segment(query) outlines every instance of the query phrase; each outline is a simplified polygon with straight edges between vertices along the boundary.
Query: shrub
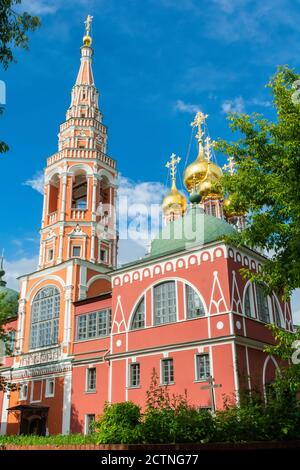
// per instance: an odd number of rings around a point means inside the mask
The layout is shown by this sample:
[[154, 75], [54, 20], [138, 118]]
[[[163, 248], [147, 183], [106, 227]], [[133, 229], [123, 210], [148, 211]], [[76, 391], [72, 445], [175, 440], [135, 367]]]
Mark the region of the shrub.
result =
[[103, 444], [109, 443], [113, 444], [117, 443], [135, 443], [140, 441], [139, 431], [141, 416], [140, 407], [129, 400], [128, 402], [112, 404], [106, 403], [102, 414], [95, 423], [94, 427], [96, 434], [96, 443]]
[[213, 419], [211, 413], [206, 410], [200, 410], [188, 404], [187, 395], [169, 395], [167, 387], [163, 387], [159, 385], [157, 373], [154, 368], [149, 390], [147, 392], [147, 404], [140, 430], [141, 437], [143, 442], [152, 443], [173, 443], [196, 442], [208, 441], [213, 433]]

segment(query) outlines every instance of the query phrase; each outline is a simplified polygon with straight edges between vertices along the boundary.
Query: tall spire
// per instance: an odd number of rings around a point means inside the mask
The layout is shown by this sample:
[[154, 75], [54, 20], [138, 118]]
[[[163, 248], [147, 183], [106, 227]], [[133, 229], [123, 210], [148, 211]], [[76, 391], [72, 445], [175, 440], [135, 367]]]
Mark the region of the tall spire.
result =
[[66, 116], [67, 120], [73, 118], [92, 118], [102, 122], [102, 116], [100, 112], [98, 103], [99, 95], [98, 91], [95, 85], [92, 67], [92, 59], [93, 55], [91, 31], [92, 18], [89, 14], [85, 22], [85, 33], [83, 37], [83, 44], [80, 49], [81, 56], [80, 61], [80, 65], [75, 84], [72, 89], [71, 99], [71, 103]]
[[[89, 14], [85, 22], [85, 27], [80, 52], [81, 57], [79, 71], [76, 81], [72, 88], [71, 97], [71, 103], [66, 115], [66, 120], [60, 126], [58, 137], [58, 152], [48, 158], [45, 173], [44, 205], [43, 212], [39, 264], [40, 269], [64, 262], [76, 257], [95, 263], [102, 264], [105, 269], [116, 265], [116, 249], [117, 243], [115, 214], [114, 210], [116, 195], [116, 162], [107, 155], [107, 130], [102, 121], [102, 117], [98, 103], [99, 94], [94, 82], [92, 70], [92, 58], [93, 54], [91, 32], [92, 18]], [[105, 206], [104, 214], [97, 208]]]
[[81, 48], [81, 63], [80, 67], [76, 81], [76, 85], [94, 85], [94, 81], [92, 69], [92, 61], [93, 49], [91, 48], [92, 42], [92, 38], [90, 35], [92, 21], [93, 17], [90, 15], [88, 15], [85, 24], [85, 34], [83, 38], [83, 45]]
[[4, 266], [3, 268], [4, 256], [4, 250], [3, 248], [2, 253], [0, 259], [0, 285], [1, 287], [5, 287], [7, 283], [1, 278], [5, 275]]

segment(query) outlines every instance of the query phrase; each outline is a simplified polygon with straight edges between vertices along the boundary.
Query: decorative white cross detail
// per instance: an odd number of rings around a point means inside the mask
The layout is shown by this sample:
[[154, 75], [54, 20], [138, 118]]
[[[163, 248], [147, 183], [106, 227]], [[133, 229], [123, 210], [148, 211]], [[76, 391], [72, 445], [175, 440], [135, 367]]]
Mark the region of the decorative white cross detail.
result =
[[231, 176], [233, 175], [235, 171], [236, 163], [234, 159], [235, 158], [231, 156], [229, 157], [228, 158], [228, 164], [225, 164], [223, 167], [224, 170], [228, 170], [228, 171]]
[[169, 169], [170, 169], [171, 177], [172, 177], [172, 181], [174, 181], [176, 176], [177, 166], [181, 160], [182, 159], [178, 156], [177, 158], [175, 153], [172, 153], [169, 163], [168, 161], [165, 166]]

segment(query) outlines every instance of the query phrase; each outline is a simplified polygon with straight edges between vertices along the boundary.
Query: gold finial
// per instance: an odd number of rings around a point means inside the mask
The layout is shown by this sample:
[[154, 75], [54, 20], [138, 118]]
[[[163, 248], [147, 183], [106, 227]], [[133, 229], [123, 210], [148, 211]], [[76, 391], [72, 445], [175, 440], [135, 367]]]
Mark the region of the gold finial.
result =
[[176, 186], [176, 180], [177, 166], [181, 160], [182, 159], [178, 156], [177, 158], [175, 153], [172, 153], [171, 158], [170, 156], [170, 161], [167, 162], [165, 166], [169, 169], [170, 169], [170, 172], [172, 180], [172, 188]]
[[228, 164], [225, 164], [223, 167], [224, 170], [228, 170], [229, 174], [232, 176], [235, 172], [236, 163], [234, 159], [235, 158], [231, 156], [229, 157], [228, 158]]
[[88, 15], [85, 22], [84, 21], [85, 27], [85, 35], [83, 38], [83, 44], [90, 47], [92, 43], [92, 39], [90, 35], [91, 28], [93, 17], [94, 16]]
[[195, 136], [198, 142], [199, 146], [199, 154], [201, 149], [202, 151], [203, 146], [202, 141], [204, 133], [204, 132], [202, 129], [202, 125], [205, 121], [208, 116], [209, 115], [205, 115], [203, 112], [199, 111], [200, 112], [197, 112], [194, 120], [191, 124], [192, 127], [196, 127], [198, 128], [196, 136]]
[[214, 140], [213, 142], [209, 136], [205, 138], [205, 152], [207, 161], [210, 162], [212, 158], [212, 149], [215, 147], [216, 143]]

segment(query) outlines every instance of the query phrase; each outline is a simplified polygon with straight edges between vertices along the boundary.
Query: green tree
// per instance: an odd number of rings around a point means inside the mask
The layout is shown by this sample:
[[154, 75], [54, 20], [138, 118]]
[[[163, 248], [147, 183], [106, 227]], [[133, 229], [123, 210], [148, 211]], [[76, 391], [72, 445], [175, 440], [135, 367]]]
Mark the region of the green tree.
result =
[[[25, 12], [21, 13], [16, 11], [15, 8], [21, 4], [22, 0], [1, 0], [0, 5], [0, 62], [4, 68], [6, 70], [11, 62], [15, 60], [14, 58], [13, 51], [16, 48], [28, 49], [29, 40], [27, 33], [30, 31], [34, 31], [40, 24], [40, 20], [37, 16], [33, 16]], [[5, 152], [9, 149], [6, 143], [0, 140], [0, 154]], [[0, 114], [4, 113], [0, 103]]]
[[247, 212], [247, 228], [233, 237], [227, 237], [228, 241], [238, 246], [245, 245], [252, 247], [258, 247], [269, 252], [272, 257], [264, 264], [262, 273], [254, 274], [248, 270], [242, 270], [243, 275], [255, 281], [262, 281], [267, 284], [270, 291], [274, 290], [281, 291], [287, 299], [294, 289], [300, 287], [300, 143], [300, 114], [299, 83], [300, 76], [286, 67], [280, 67], [268, 85], [272, 95], [277, 119], [272, 122], [257, 114], [250, 115], [233, 113], [228, 117], [231, 129], [240, 135], [236, 142], [218, 141], [218, 149], [234, 159], [236, 163], [236, 172], [232, 175], [227, 174], [222, 178], [225, 191], [232, 200], [232, 207], [238, 211], [242, 209]]
[[278, 400], [282, 398], [285, 400], [287, 396], [290, 400], [297, 399], [296, 395], [300, 392], [300, 327], [294, 332], [290, 332], [282, 329], [274, 325], [267, 325], [271, 330], [275, 340], [275, 345], [271, 345], [265, 346], [264, 351], [280, 359], [281, 361], [280, 372], [277, 376], [273, 386]]
[[[18, 299], [7, 299], [6, 292], [0, 292], [0, 365], [1, 367], [2, 355], [7, 355], [5, 356], [11, 355], [12, 352], [10, 348], [10, 334], [13, 330], [9, 328], [5, 328], [5, 326], [12, 317], [14, 317], [18, 307]], [[8, 389], [13, 390], [17, 388], [15, 384], [7, 382], [4, 378], [0, 376], [0, 391]]]

